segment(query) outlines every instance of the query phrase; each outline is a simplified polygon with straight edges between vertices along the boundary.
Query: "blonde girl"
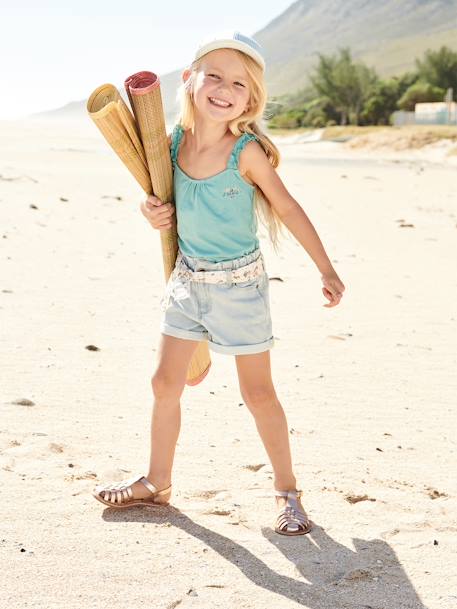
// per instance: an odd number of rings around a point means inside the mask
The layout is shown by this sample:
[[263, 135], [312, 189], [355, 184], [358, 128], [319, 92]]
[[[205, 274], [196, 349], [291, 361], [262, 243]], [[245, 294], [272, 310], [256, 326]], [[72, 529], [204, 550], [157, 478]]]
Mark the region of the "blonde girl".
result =
[[187, 368], [199, 341], [206, 340], [213, 351], [235, 356], [241, 396], [251, 413], [273, 468], [276, 505], [275, 532], [286, 535], [302, 535], [312, 527], [300, 499], [301, 495], [293, 470], [286, 417], [273, 385], [269, 350], [274, 346], [269, 297], [269, 281], [257, 234], [258, 218], [267, 227], [269, 236], [276, 249], [283, 225], [291, 232], [312, 259], [321, 275], [323, 295], [330, 301], [323, 306], [334, 307], [339, 303], [345, 287], [335, 271], [316, 231], [300, 205], [290, 194], [277, 173], [280, 152], [259, 126], [268, 100], [264, 77], [265, 61], [261, 48], [255, 40], [238, 32], [230, 32], [203, 42], [198, 48], [190, 66], [183, 71], [180, 91], [180, 113], [169, 139], [174, 175], [175, 206], [150, 195], [140, 206], [142, 213], [156, 230], [171, 228], [176, 213], [179, 249], [175, 268], [168, 282], [162, 301], [161, 337], [157, 367], [152, 378], [154, 401], [151, 429], [151, 451], [148, 473], [112, 484], [97, 486], [93, 493], [96, 499], [116, 509], [137, 505], [167, 505], [171, 496], [172, 465], [181, 422], [180, 399], [185, 387]]

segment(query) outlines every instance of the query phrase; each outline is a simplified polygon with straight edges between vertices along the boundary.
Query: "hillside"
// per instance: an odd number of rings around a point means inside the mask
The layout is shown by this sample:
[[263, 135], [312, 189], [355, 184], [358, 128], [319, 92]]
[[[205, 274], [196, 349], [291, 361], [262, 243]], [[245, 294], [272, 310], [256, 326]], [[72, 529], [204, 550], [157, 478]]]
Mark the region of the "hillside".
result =
[[[343, 46], [350, 46], [354, 57], [365, 61], [384, 76], [401, 73], [414, 67], [414, 59], [421, 56], [427, 48], [437, 49], [444, 44], [457, 50], [457, 0], [387, 0], [381, 3], [375, 0], [299, 0], [254, 35], [264, 49], [267, 62], [266, 78], [270, 96], [292, 93], [306, 85], [309, 75], [318, 53], [331, 53]], [[180, 82], [182, 69], [164, 75], [160, 74], [162, 97], [167, 116], [167, 122], [173, 122], [176, 111], [176, 89]], [[85, 107], [86, 99], [70, 104], [54, 112], [41, 113], [40, 116], [83, 116], [86, 112]], [[123, 93], [121, 84], [118, 89]], [[143, 65], [137, 69], [146, 69]], [[154, 71], [154, 65], [148, 68]]]
[[343, 46], [350, 46], [354, 57], [366, 61], [384, 75], [399, 73], [414, 67], [414, 58], [420, 56], [428, 48], [437, 48], [444, 44], [457, 49], [457, 0], [387, 0], [381, 3], [376, 0], [298, 0], [254, 36], [265, 49], [269, 68], [269, 90], [271, 95], [278, 95], [306, 85], [310, 69], [316, 60], [317, 53], [331, 53]]

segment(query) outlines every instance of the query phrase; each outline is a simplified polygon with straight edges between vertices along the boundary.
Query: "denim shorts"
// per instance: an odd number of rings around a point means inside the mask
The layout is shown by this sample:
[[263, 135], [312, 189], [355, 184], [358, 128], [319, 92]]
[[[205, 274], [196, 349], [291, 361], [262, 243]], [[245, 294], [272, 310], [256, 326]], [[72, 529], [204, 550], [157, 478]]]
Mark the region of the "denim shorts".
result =
[[[171, 276], [167, 284], [162, 301], [163, 315], [160, 330], [164, 334], [180, 338], [200, 341], [207, 340], [209, 348], [213, 351], [232, 355], [253, 354], [268, 350], [274, 346], [269, 298], [269, 278], [266, 271], [254, 279], [232, 284], [227, 272], [227, 283], [219, 284], [188, 281]], [[262, 255], [259, 248], [251, 253], [236, 259], [222, 262], [213, 262], [203, 259], [182, 255], [182, 263], [194, 271], [219, 270], [227, 270], [239, 268], [252, 262]]]

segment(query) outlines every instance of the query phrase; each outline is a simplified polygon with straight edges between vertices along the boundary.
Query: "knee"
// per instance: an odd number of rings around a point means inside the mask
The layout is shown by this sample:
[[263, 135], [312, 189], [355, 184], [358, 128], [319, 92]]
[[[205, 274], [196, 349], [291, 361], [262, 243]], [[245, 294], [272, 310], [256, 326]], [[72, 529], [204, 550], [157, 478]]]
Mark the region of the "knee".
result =
[[163, 371], [157, 370], [151, 379], [151, 384], [154, 397], [159, 400], [166, 398], [179, 398], [184, 388], [177, 380], [175, 375]]
[[274, 388], [265, 386], [257, 387], [253, 387], [245, 388], [241, 388], [241, 394], [245, 403], [251, 411], [264, 412], [269, 409], [275, 408], [277, 404], [277, 397]]

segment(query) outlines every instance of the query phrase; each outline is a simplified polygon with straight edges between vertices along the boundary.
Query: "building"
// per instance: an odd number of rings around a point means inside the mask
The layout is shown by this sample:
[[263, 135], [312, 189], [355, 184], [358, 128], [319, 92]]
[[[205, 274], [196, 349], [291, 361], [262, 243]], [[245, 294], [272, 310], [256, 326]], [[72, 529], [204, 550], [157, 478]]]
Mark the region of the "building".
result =
[[438, 124], [445, 124], [457, 125], [457, 106], [456, 102], [430, 102], [426, 103], [415, 103], [415, 124], [429, 124], [433, 125]]

